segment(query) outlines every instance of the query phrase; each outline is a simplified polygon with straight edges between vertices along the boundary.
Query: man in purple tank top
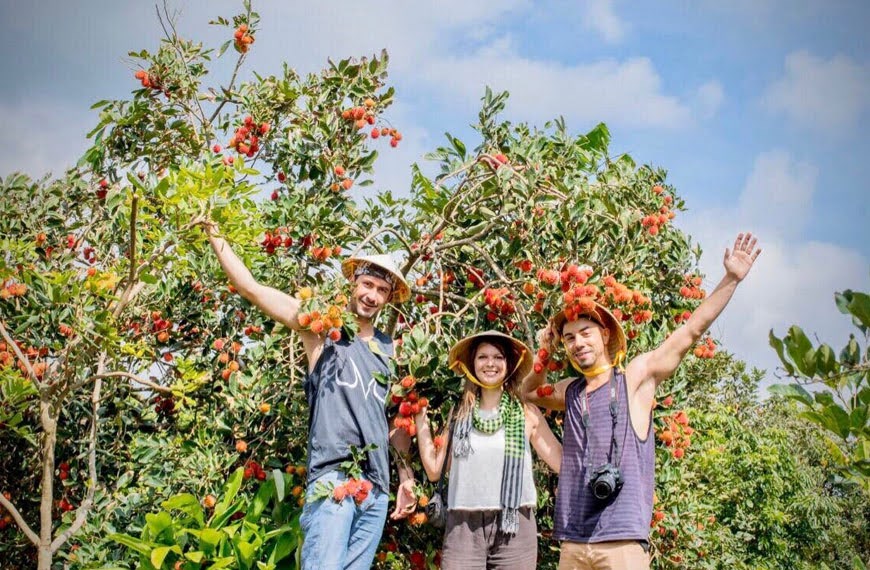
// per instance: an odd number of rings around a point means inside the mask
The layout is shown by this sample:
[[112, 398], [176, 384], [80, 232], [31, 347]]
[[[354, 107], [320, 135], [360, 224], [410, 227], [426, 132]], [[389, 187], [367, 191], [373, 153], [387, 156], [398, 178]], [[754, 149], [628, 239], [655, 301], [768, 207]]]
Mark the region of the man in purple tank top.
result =
[[685, 323], [657, 348], [634, 358], [622, 369], [622, 361], [626, 352], [626, 340], [619, 321], [604, 307], [597, 304], [584, 313], [567, 318], [564, 311], [555, 316], [541, 336], [542, 346], [550, 346], [560, 336], [572, 363], [582, 373], [580, 377], [560, 381], [549, 396], [540, 397], [536, 390], [545, 381], [546, 369], [527, 377], [523, 387], [529, 400], [549, 409], [565, 410], [563, 452], [556, 503], [554, 537], [561, 541], [560, 570], [641, 570], [649, 568], [648, 541], [653, 502], [655, 458], [652, 432], [652, 408], [657, 387], [674, 372], [686, 354], [698, 341], [727, 305], [740, 282], [745, 278], [761, 250], [756, 248], [757, 240], [750, 233], [737, 235], [733, 250], [726, 249], [724, 259], [725, 276]]

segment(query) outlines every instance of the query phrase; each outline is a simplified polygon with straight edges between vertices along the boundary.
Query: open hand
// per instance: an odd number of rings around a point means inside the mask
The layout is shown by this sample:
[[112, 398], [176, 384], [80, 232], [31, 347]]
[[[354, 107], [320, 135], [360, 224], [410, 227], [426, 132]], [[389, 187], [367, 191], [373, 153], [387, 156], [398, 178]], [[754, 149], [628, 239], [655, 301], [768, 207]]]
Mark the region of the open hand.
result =
[[391, 515], [391, 519], [396, 520], [405, 518], [409, 515], [414, 512], [417, 502], [416, 495], [414, 491], [415, 483], [414, 479], [407, 479], [400, 484], [397, 490], [396, 499], [396, 505], [394, 510]]
[[762, 252], [761, 248], [755, 249], [757, 239], [753, 237], [751, 233], [739, 233], [734, 244], [733, 251], [726, 248], [723, 263], [727, 274], [739, 281], [745, 278], [758, 256]]

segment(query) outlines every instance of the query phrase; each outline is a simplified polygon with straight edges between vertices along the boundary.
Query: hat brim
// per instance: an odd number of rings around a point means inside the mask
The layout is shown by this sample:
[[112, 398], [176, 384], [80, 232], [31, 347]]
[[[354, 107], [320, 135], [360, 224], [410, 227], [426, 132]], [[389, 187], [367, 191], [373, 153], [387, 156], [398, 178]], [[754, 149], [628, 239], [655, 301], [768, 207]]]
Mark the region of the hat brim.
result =
[[[574, 320], [585, 317], [594, 317], [590, 320], [597, 321], [600, 325], [609, 330], [610, 336], [608, 340], [607, 348], [610, 359], [616, 361], [616, 355], [620, 352], [626, 353], [627, 349], [627, 340], [621, 324], [611, 312], [601, 304], [595, 302], [595, 312], [580, 314]], [[551, 322], [554, 332], [561, 337], [563, 327], [567, 321], [567, 317], [564, 310], [552, 317]]]
[[411, 296], [411, 291], [409, 286], [402, 275], [393, 269], [364, 258], [351, 257], [343, 261], [342, 266], [342, 270], [343, 274], [350, 282], [354, 282], [357, 267], [362, 263], [374, 265], [382, 269], [394, 277], [393, 291], [390, 298], [390, 302], [395, 303], [402, 303], [408, 300]]
[[[531, 372], [533, 365], [533, 355], [527, 345], [521, 341], [498, 331], [490, 330], [468, 336], [456, 342], [450, 350], [448, 356], [448, 366], [458, 374], [463, 374], [461, 370], [457, 370], [458, 362], [462, 362], [470, 371], [474, 371], [471, 352], [472, 345], [477, 339], [499, 338], [508, 342], [512, 348], [518, 363], [512, 375], [517, 377], [521, 381]], [[510, 380], [510, 376], [504, 380]]]

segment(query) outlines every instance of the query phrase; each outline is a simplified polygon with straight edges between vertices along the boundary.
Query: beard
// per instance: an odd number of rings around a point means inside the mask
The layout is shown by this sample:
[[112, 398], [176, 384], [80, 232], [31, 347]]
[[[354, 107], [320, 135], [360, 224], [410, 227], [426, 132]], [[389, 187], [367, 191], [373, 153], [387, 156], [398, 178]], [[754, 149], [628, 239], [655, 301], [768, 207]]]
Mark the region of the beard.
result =
[[380, 310], [380, 308], [372, 308], [359, 302], [356, 298], [352, 298], [349, 307], [350, 311], [360, 319], [370, 321], [374, 319]]

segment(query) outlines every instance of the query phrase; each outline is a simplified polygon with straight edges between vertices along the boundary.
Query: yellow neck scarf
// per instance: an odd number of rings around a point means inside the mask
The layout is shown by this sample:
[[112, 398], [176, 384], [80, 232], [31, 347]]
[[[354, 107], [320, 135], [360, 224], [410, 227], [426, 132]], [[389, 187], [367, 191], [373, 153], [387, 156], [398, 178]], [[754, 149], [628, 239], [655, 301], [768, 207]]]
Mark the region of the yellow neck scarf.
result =
[[572, 367], [585, 377], [590, 378], [594, 377], [612, 368], [622, 369], [622, 363], [625, 357], [625, 352], [620, 349], [615, 356], [613, 363], [609, 363], [595, 368], [591, 368], [583, 369], [569, 354], [567, 357]]

